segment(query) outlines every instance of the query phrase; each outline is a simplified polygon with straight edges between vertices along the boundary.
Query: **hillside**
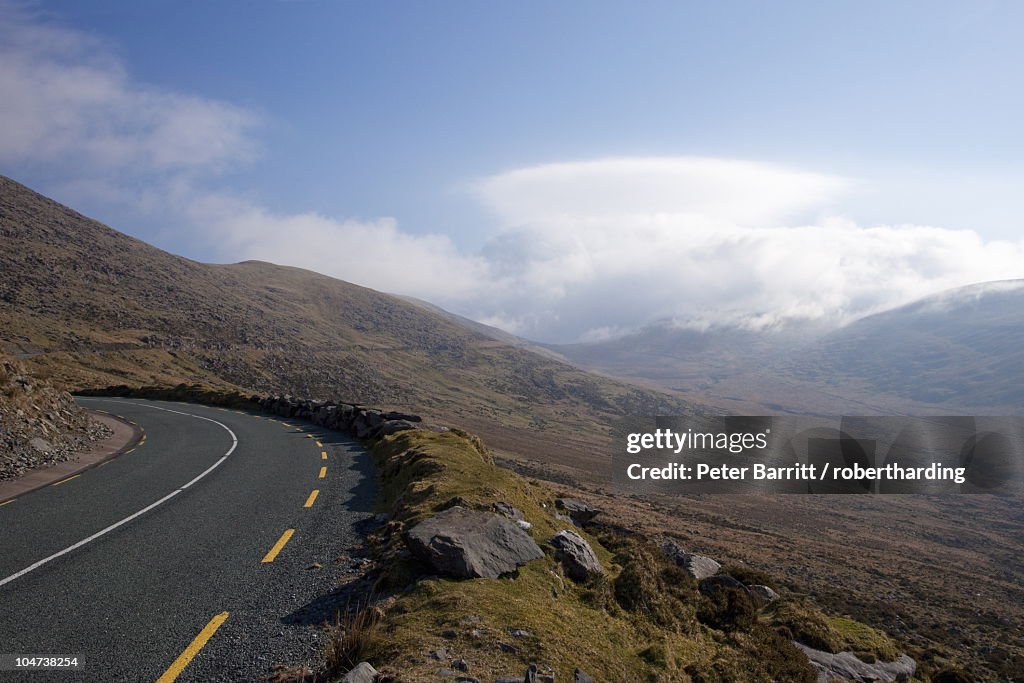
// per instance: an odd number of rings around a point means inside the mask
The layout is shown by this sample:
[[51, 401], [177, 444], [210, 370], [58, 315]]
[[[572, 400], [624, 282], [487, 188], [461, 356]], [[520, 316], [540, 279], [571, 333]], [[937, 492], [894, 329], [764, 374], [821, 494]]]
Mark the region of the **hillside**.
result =
[[967, 410], [993, 410], [1008, 414], [1018, 414], [1024, 401], [1024, 281], [1008, 281], [977, 284], [941, 293], [889, 311], [863, 318], [822, 338], [799, 359], [790, 360], [789, 368], [794, 376], [802, 380], [846, 387], [862, 393], [896, 396], [911, 401]]
[[653, 386], [702, 397], [701, 402], [737, 412], [853, 414], [900, 413], [919, 414], [982, 413], [1016, 414], [1024, 401], [1024, 351], [1019, 341], [1024, 337], [1024, 281], [981, 283], [946, 292], [830, 330], [807, 324], [759, 332], [724, 327], [698, 331], [658, 323], [625, 337], [598, 343], [550, 347], [581, 367]]
[[164, 252], [81, 215], [9, 179], [0, 177], [0, 348], [22, 359], [35, 373], [64, 388], [75, 389], [116, 384], [173, 385], [182, 382], [266, 392], [285, 391], [300, 395], [410, 408], [481, 432], [495, 448], [540, 460], [565, 460], [565, 450], [577, 454], [585, 467], [604, 460], [594, 453], [607, 416], [624, 413], [687, 412], [691, 408], [672, 396], [597, 377], [550, 358], [494, 340], [433, 311], [398, 298], [304, 270], [257, 262], [222, 265], [202, 264]]
[[69, 459], [92, 441], [108, 434], [107, 428], [91, 419], [86, 412], [75, 403], [69, 394], [28, 375], [23, 364], [0, 354], [0, 481], [16, 477], [31, 469], [48, 466]]

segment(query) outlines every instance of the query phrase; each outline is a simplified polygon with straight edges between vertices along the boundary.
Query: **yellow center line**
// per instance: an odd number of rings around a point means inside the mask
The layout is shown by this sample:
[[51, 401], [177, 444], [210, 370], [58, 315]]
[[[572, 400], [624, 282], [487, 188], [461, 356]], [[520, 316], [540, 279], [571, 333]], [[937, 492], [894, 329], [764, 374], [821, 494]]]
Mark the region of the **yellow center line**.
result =
[[81, 476], [81, 475], [77, 474], [60, 481], [53, 484], [51, 485], [53, 486], [57, 486], [61, 485]]
[[306, 435], [306, 437], [311, 439], [314, 438], [313, 435], [309, 434]]
[[318, 447], [323, 447], [322, 443], [320, 441], [316, 441], [317, 448]]
[[260, 563], [272, 563], [285, 545], [290, 539], [294, 533], [294, 529], [287, 529], [279, 539], [263, 558]]
[[215, 616], [211, 620], [188, 646], [162, 675], [155, 683], [171, 683], [176, 680], [181, 673], [215, 633], [228, 617], [229, 613], [225, 611]]
[[326, 476], [327, 470], [326, 466], [320, 468], [319, 477], [320, 479], [324, 479]]
[[310, 494], [305, 503], [303, 508], [311, 508], [319, 494], [319, 490], [314, 489]]
[[17, 499], [13, 499], [0, 503], [0, 507], [13, 503]]
[[321, 456], [322, 460], [327, 460], [327, 452], [325, 451], [321, 451]]

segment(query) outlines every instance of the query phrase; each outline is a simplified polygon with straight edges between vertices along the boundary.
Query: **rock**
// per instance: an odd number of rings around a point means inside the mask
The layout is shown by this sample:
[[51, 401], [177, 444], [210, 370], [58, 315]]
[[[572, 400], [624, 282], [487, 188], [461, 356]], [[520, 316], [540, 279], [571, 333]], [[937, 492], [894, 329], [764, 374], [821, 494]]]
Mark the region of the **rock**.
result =
[[577, 667], [574, 672], [574, 683], [596, 683], [596, 680], [591, 676], [587, 674]]
[[587, 541], [576, 532], [568, 530], [562, 530], [549, 541], [556, 549], [556, 558], [560, 561], [567, 576], [578, 581], [583, 581], [591, 574], [603, 574], [603, 569], [597, 556]]
[[29, 440], [29, 444], [32, 448], [41, 453], [46, 453], [52, 450], [53, 448], [51, 444], [42, 438], [36, 437]]
[[528, 668], [523, 679], [523, 683], [537, 683], [537, 678], [538, 672], [536, 663], [531, 663]]
[[762, 607], [773, 602], [779, 598], [778, 594], [770, 587], [763, 585], [752, 585], [748, 587], [751, 595], [757, 604]]
[[466, 660], [460, 658], [452, 661], [451, 665], [453, 669], [464, 672], [469, 672], [469, 666]]
[[661, 547], [665, 554], [695, 579], [699, 581], [717, 574], [721, 567], [719, 563], [712, 559], [707, 557], [690, 553], [684, 550], [672, 541], [665, 541]]
[[365, 410], [359, 412], [353, 421], [351, 429], [353, 435], [360, 439], [368, 438], [374, 434], [378, 428], [384, 424], [384, 419], [378, 412]]
[[515, 646], [502, 642], [498, 642], [498, 647], [501, 651], [510, 654], [517, 654], [519, 650]]
[[494, 503], [494, 507], [497, 512], [513, 520], [523, 520], [524, 516], [521, 511], [510, 504], [505, 502]]
[[514, 629], [509, 629], [509, 633], [512, 637], [517, 638], [532, 638], [533, 634], [529, 631], [524, 629], [520, 629], [512, 628]]
[[375, 432], [375, 436], [387, 436], [402, 431], [416, 429], [416, 426], [410, 422], [403, 420], [388, 420], [381, 425]]
[[439, 574], [459, 578], [497, 578], [532, 560], [543, 557], [543, 552], [528, 534], [511, 521], [492, 513], [469, 510], [457, 505], [418, 524], [406, 534], [407, 543], [413, 554]]
[[494, 683], [523, 683], [523, 677], [519, 676], [511, 675], [504, 675], [506, 676], [501, 676], [495, 679]]
[[559, 498], [555, 500], [556, 507], [563, 510], [578, 524], [582, 526], [591, 521], [601, 511], [585, 502], [581, 500], [572, 498]]
[[405, 421], [415, 423], [422, 422], [422, 417], [418, 415], [404, 413], [392, 411], [383, 414], [383, 418], [386, 420], [395, 421]]
[[698, 585], [699, 591], [707, 595], [712, 595], [720, 590], [729, 589], [737, 589], [749, 594], [750, 590], [746, 586], [736, 579], [728, 575], [717, 575], [702, 579]]
[[437, 661], [445, 661], [448, 657], [448, 652], [446, 648], [442, 647], [435, 650], [430, 653], [431, 658]]
[[795, 645], [804, 652], [813, 666], [819, 673], [819, 680], [831, 681], [835, 680], [854, 681], [866, 683], [876, 681], [888, 683], [909, 681], [916, 672], [916, 661], [903, 653], [895, 662], [882, 662], [868, 663], [861, 660], [852, 652], [842, 652], [834, 654], [810, 648], [796, 641]]
[[351, 670], [341, 679], [341, 683], [374, 683], [378, 673], [368, 662], [361, 662], [356, 667]]
[[515, 521], [518, 527], [524, 530], [528, 530], [532, 528], [532, 524], [525, 520], [520, 519]]

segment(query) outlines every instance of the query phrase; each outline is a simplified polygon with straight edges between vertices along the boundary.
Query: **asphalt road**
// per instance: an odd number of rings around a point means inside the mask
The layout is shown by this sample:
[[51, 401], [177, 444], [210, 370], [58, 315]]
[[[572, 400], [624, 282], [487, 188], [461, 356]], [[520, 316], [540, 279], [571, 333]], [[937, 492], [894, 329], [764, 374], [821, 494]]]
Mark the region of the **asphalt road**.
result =
[[355, 571], [364, 532], [371, 526], [374, 480], [369, 456], [355, 441], [306, 423], [188, 404], [135, 400], [82, 398], [82, 405], [120, 415], [144, 428], [145, 440], [133, 451], [71, 478], [25, 495], [0, 508], [0, 654], [76, 655], [85, 663], [82, 671], [0, 672], [0, 681], [88, 681], [93, 682], [258, 681], [277, 663], [316, 663], [322, 651], [320, 630], [310, 627], [338, 607], [343, 593], [336, 588]]

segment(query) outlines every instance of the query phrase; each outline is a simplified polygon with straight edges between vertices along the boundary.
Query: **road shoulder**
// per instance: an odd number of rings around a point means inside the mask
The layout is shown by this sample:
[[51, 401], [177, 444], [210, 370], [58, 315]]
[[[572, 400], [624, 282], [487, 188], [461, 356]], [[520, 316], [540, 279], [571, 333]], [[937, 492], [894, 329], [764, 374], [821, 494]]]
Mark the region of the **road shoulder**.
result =
[[126, 420], [102, 411], [86, 409], [94, 419], [111, 429], [113, 434], [105, 439], [93, 443], [89, 449], [77, 455], [74, 459], [51, 466], [31, 471], [15, 479], [0, 483], [0, 504], [4, 503], [30, 492], [97, 466], [122, 454], [137, 446], [143, 435], [142, 430], [136, 425]]

